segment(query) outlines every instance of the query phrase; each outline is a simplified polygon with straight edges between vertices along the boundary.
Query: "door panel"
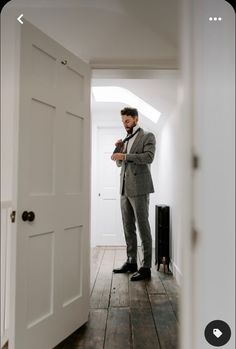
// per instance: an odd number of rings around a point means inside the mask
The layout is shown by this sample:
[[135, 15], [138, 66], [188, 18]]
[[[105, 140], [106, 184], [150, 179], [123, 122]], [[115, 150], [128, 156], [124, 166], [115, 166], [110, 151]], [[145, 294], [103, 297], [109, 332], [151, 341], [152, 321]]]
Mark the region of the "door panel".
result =
[[69, 305], [82, 296], [82, 268], [83, 264], [82, 235], [82, 227], [74, 227], [70, 228], [64, 229], [63, 240], [63, 255], [67, 256], [67, 262], [63, 266], [62, 272], [63, 286], [63, 308]]
[[111, 155], [114, 148], [114, 144], [116, 140], [121, 138], [124, 134], [124, 130], [120, 127], [105, 127], [98, 129], [98, 148], [97, 155], [98, 167], [97, 165], [98, 173], [97, 183], [99, 195], [97, 205], [98, 209], [97, 210], [98, 215], [97, 218], [98, 222], [97, 227], [98, 239], [100, 245], [125, 245], [120, 208], [120, 168], [118, 168], [115, 162], [111, 160]]
[[65, 179], [65, 190], [67, 194], [79, 194], [82, 190], [82, 186], [83, 180], [82, 176], [81, 169], [83, 162], [83, 151], [84, 153], [83, 144], [83, 130], [84, 120], [80, 116], [66, 112], [65, 117], [65, 150], [66, 154], [65, 159], [65, 168], [67, 169]]
[[[52, 195], [54, 191], [53, 181], [54, 177], [54, 165], [55, 161], [54, 152], [54, 145], [55, 139], [54, 134], [56, 119], [56, 108], [53, 106], [38, 100], [32, 99], [31, 104], [31, 113], [29, 129], [29, 142], [30, 146], [29, 151], [30, 184], [30, 195], [45, 194]], [[44, 140], [42, 143], [42, 135]]]
[[[53, 288], [54, 284], [53, 280], [54, 260], [55, 236], [54, 232], [45, 233], [29, 236], [28, 259], [28, 268], [27, 272], [28, 276], [27, 305], [27, 328], [30, 329], [53, 314]], [[37, 275], [35, 272], [37, 269]]]
[[[90, 205], [90, 73], [89, 66], [29, 23], [25, 20], [22, 26], [20, 89], [19, 148], [18, 163], [18, 189], [16, 261], [15, 330], [13, 349], [51, 349], [71, 333], [87, 321], [89, 308], [89, 267], [90, 233], [89, 219]], [[21, 216], [24, 211], [34, 211], [35, 221], [23, 221]]]

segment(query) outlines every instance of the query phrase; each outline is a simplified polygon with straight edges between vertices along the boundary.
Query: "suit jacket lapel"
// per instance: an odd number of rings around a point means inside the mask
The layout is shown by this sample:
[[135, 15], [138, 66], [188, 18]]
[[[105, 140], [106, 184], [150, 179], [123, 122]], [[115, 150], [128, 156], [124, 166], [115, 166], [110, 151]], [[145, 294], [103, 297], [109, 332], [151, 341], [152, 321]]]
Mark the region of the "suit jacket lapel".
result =
[[134, 153], [137, 146], [141, 138], [143, 137], [144, 133], [143, 129], [141, 127], [140, 130], [137, 135], [134, 141], [130, 150], [130, 153]]

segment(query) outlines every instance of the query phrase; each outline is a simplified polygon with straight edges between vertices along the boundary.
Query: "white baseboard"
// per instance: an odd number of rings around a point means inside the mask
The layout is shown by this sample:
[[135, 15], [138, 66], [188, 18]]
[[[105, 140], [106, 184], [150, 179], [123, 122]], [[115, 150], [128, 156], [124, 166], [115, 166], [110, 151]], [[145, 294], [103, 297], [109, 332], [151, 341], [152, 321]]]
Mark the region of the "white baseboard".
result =
[[181, 271], [177, 265], [171, 260], [170, 263], [170, 268], [178, 284], [181, 285], [182, 283], [182, 278], [183, 276]]

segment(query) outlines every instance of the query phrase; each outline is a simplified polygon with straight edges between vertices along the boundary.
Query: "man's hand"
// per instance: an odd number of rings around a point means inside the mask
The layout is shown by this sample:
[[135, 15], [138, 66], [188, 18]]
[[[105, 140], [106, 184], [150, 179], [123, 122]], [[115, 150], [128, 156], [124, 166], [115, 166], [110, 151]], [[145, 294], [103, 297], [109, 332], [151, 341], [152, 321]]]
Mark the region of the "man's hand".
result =
[[125, 154], [121, 153], [114, 153], [111, 157], [112, 160], [115, 161], [120, 160], [121, 161], [125, 160]]
[[120, 139], [116, 141], [115, 146], [116, 146], [120, 143], [122, 143], [122, 139]]

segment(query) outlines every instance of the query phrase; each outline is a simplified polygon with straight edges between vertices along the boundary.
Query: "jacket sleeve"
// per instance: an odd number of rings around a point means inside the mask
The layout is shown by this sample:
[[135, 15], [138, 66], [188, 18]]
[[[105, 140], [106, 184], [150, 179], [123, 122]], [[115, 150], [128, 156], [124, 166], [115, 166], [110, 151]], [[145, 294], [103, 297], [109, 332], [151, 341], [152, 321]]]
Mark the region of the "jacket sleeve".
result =
[[156, 145], [156, 141], [155, 137], [153, 133], [148, 133], [145, 140], [144, 139], [143, 152], [141, 153], [132, 153], [126, 154], [126, 161], [128, 162], [132, 162], [138, 164], [151, 164], [153, 161], [155, 155]]

